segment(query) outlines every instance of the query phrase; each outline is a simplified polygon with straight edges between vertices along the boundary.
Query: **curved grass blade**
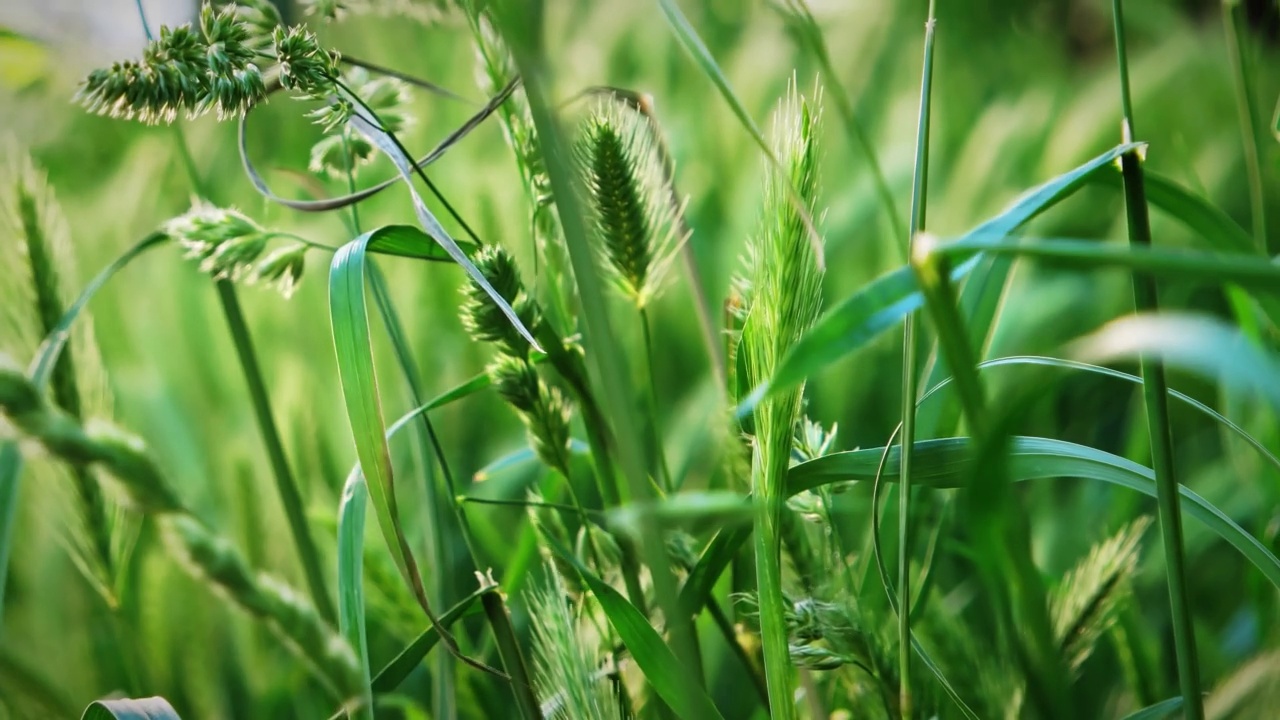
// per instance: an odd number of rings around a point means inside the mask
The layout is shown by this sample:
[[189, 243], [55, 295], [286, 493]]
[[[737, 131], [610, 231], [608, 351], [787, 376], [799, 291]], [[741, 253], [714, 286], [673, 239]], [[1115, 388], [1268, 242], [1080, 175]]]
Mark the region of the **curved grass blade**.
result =
[[1130, 315], [1112, 322], [1069, 346], [1070, 353], [1079, 359], [1096, 363], [1135, 360], [1142, 355], [1157, 359], [1166, 366], [1192, 372], [1229, 387], [1260, 395], [1280, 410], [1280, 360], [1253, 344], [1239, 329], [1211, 317], [1176, 313]]
[[[382, 534], [398, 570], [411, 588], [417, 601], [434, 625], [439, 625], [430, 606], [421, 577], [400, 525], [395, 497], [393, 477], [373, 359], [365, 294], [366, 268], [366, 250], [373, 234], [367, 233], [340, 248], [333, 260], [330, 273], [330, 313], [341, 386], [360, 465]], [[497, 671], [462, 655], [451, 635], [442, 629], [446, 647], [461, 660], [482, 670], [502, 675]]]
[[[734, 114], [781, 177], [788, 177], [786, 170], [734, 91], [707, 47], [674, 0], [657, 0], [669, 25], [684, 48], [693, 58], [701, 71], [711, 80], [721, 95], [729, 104]], [[823, 244], [801, 195], [793, 182], [784, 184], [788, 194], [788, 198], [804, 225], [816, 257], [819, 270], [825, 270]]]
[[548, 543], [555, 554], [574, 566], [595, 597], [632, 657], [653, 689], [679, 718], [703, 720], [724, 719], [711, 699], [695, 680], [689, 670], [678, 660], [646, 618], [616, 590], [591, 572], [574, 554], [550, 537]]
[[180, 720], [180, 716], [165, 699], [158, 697], [136, 699], [100, 700], [88, 705], [80, 720]]
[[[1199, 196], [1180, 186], [1171, 178], [1144, 168], [1144, 189], [1150, 204], [1164, 211], [1194, 231], [1214, 249], [1249, 254], [1257, 254], [1257, 249], [1248, 233], [1228, 215]], [[1123, 188], [1122, 174], [1115, 172], [1101, 172], [1090, 176], [1090, 182], [1119, 189]]]
[[1125, 716], [1122, 720], [1160, 720], [1183, 708], [1184, 703], [1182, 696], [1177, 696], [1135, 711]]
[[[1093, 480], [1128, 488], [1152, 497], [1156, 494], [1154, 474], [1150, 469], [1104, 451], [1060, 440], [1018, 436], [1011, 439], [1009, 463], [1010, 479], [1014, 481], [1069, 477]], [[1183, 510], [1234, 547], [1275, 585], [1280, 588], [1280, 560], [1268, 548], [1213, 505], [1184, 486], [1180, 486], [1180, 504]], [[884, 448], [874, 448], [829, 455], [792, 467], [788, 490], [794, 493], [837, 482], [873, 480]], [[915, 481], [934, 489], [949, 489], [961, 486], [974, 461], [969, 437], [918, 441]], [[896, 481], [895, 461], [899, 446], [891, 446], [884, 478], [888, 481]]]
[[410, 193], [419, 222], [428, 235], [446, 251], [491, 298], [521, 335], [538, 351], [542, 349], [505, 299], [495, 290], [429, 210], [412, 184], [411, 162], [389, 134], [379, 126], [372, 117], [366, 117], [360, 109], [351, 121], [352, 126], [392, 160], [399, 170]]
[[[1010, 356], [985, 361], [975, 366], [977, 370], [1015, 365], [1025, 365], [1042, 366], [1082, 371], [1107, 376], [1141, 385], [1143, 380], [1138, 376], [1102, 366], [1067, 359], [1038, 356]], [[1280, 459], [1256, 438], [1216, 410], [1190, 396], [1170, 388], [1168, 391], [1171, 397], [1176, 398], [1206, 415], [1251, 446], [1270, 464], [1280, 473]], [[946, 378], [940, 383], [928, 389], [920, 398], [920, 404], [952, 383], [952, 378]], [[890, 438], [891, 443], [896, 435]]]
[[967, 236], [958, 240], [942, 243], [934, 247], [933, 252], [958, 258], [976, 250], [991, 255], [1010, 255], [1077, 263], [1084, 266], [1118, 267], [1166, 276], [1201, 281], [1216, 284], [1228, 282], [1274, 294], [1280, 293], [1280, 266], [1262, 257], [1157, 248], [1153, 246], [1111, 244], [1088, 240], [1050, 238], [1024, 239], [1014, 237]]
[[361, 696], [359, 705], [352, 717], [373, 720], [373, 696], [371, 688], [367, 635], [364, 619], [365, 611], [363, 576], [363, 564], [365, 517], [367, 502], [367, 490], [363, 476], [357, 467], [349, 475], [344, 486], [338, 512], [338, 569], [339, 629], [356, 653], [361, 683]]
[[[247, 144], [247, 113], [239, 120], [238, 143], [242, 167], [255, 189], [268, 200], [292, 209], [305, 212], [323, 212], [345, 208], [374, 196], [403, 179], [403, 175], [397, 175], [369, 188], [346, 195], [322, 200], [304, 201], [284, 198], [273, 193], [249, 158]], [[412, 164], [412, 169], [419, 170], [436, 161], [455, 144], [464, 138], [502, 105], [520, 84], [518, 78], [509, 83], [478, 112], [436, 146], [431, 152]]]

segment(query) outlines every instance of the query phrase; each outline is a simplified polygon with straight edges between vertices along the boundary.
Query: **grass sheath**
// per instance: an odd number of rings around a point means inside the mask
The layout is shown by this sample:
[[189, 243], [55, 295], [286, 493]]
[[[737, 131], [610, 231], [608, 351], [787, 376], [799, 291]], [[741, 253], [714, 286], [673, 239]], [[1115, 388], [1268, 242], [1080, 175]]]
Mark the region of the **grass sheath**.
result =
[[[1187, 564], [1179, 494], [1179, 484], [1176, 476], [1168, 409], [1168, 389], [1163, 365], [1158, 359], [1143, 355], [1139, 360], [1153, 467], [1156, 478], [1158, 515], [1166, 568], [1179, 686], [1185, 702], [1184, 715], [1188, 720], [1203, 720], [1204, 712], [1198, 657], [1187, 583]], [[1147, 201], [1144, 190], [1141, 154], [1135, 150], [1122, 155], [1121, 161], [1130, 245], [1144, 247], [1152, 244]], [[1136, 135], [1130, 89], [1122, 0], [1113, 0], [1112, 4], [1122, 107], [1124, 141], [1131, 141]], [[1155, 312], [1159, 306], [1156, 283], [1151, 275], [1135, 273], [1133, 279], [1134, 305], [1139, 312]]]

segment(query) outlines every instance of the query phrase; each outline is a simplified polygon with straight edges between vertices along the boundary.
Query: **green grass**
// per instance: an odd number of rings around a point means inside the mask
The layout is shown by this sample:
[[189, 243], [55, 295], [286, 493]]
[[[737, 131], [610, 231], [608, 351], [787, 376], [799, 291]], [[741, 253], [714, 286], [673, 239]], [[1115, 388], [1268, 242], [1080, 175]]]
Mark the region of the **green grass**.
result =
[[237, 14], [213, 12], [175, 36], [172, 16], [146, 18], [158, 42], [144, 59], [137, 17], [116, 49], [33, 25], [1, 29], [0, 118], [6, 129], [0, 224], [14, 239], [0, 256], [0, 716], [480, 718], [1221, 718], [1258, 716], [1275, 705], [1280, 616], [1280, 267], [1273, 256], [1280, 151], [1263, 117], [1280, 91], [1280, 49], [1240, 2], [1209, 13], [1159, 3], [693, 2], [403, 2], [331, 3], [281, 3], [285, 18], [312, 31], [277, 32], [266, 0], [245, 0]]

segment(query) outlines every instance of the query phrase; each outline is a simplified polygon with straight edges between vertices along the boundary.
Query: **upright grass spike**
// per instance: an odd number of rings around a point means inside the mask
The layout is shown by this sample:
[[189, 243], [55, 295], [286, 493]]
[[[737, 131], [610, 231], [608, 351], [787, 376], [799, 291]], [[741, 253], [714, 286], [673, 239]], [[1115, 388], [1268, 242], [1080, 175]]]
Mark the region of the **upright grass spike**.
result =
[[583, 125], [575, 150], [586, 189], [591, 222], [605, 268], [612, 271], [619, 289], [636, 308], [643, 338], [648, 377], [646, 398], [651, 431], [651, 448], [664, 490], [669, 492], [676, 486], [666, 459], [656, 399], [657, 387], [648, 306], [660, 294], [669, 266], [686, 239], [684, 224], [679, 220], [683, 209], [668, 202], [669, 174], [653, 144], [654, 132], [646, 116], [625, 111], [617, 102], [599, 101]]
[[[812, 325], [820, 310], [822, 272], [806, 246], [808, 238], [802, 214], [813, 214], [817, 205], [821, 95], [819, 90], [810, 101], [801, 97], [793, 82], [775, 117], [773, 152], [780, 158], [782, 171], [768, 165], [760, 227], [749, 246], [747, 264], [750, 283], [748, 314], [739, 349], [750, 387], [770, 378], [788, 351]], [[785, 479], [800, 411], [801, 388], [764, 400], [755, 408], [751, 479], [752, 492], [761, 502], [754, 524], [755, 558], [759, 596], [761, 635], [772, 716], [779, 719], [795, 717], [792, 669], [786, 630], [781, 568], [782, 513], [786, 512]], [[787, 199], [787, 187], [795, 187], [805, 201], [803, 211], [797, 211]]]
[[559, 572], [547, 572], [544, 586], [535, 588], [529, 597], [535, 657], [535, 677], [544, 714], [552, 718], [591, 720], [622, 720], [620, 705], [609, 684], [601, 675], [602, 658], [598, 648], [598, 640], [577, 616], [582, 611], [567, 593]]
[[[1185, 702], [1184, 712], [1187, 720], [1204, 720], [1199, 663], [1187, 582], [1187, 566], [1180, 505], [1178, 501], [1179, 484], [1176, 476], [1167, 403], [1167, 386], [1163, 365], [1150, 355], [1142, 355], [1139, 360], [1143, 382], [1143, 394], [1152, 459], [1157, 481], [1158, 516], [1166, 565], [1175, 651], [1181, 695]], [[1151, 237], [1141, 155], [1132, 150], [1121, 157], [1130, 245], [1150, 246]], [[1119, 72], [1124, 141], [1131, 141], [1136, 135], [1130, 89], [1125, 27], [1121, 0], [1113, 0], [1112, 5]], [[1133, 282], [1135, 307], [1140, 312], [1155, 312], [1159, 306], [1156, 282], [1152, 276], [1134, 273]]]
[[[53, 333], [67, 310], [66, 278], [75, 274], [70, 234], [51, 187], [29, 157], [14, 143], [4, 148], [0, 162], [0, 223], [13, 239], [0, 250], [12, 275], [3, 295], [6, 344], [0, 351], [35, 355], [37, 342]], [[137, 518], [124, 511], [110, 497], [104, 496], [90, 468], [70, 467], [75, 519], [66, 526], [70, 556], [86, 579], [109, 607], [117, 606], [122, 566], [128, 561], [138, 529]], [[76, 419], [109, 417], [111, 412], [105, 372], [90, 322], [81, 322], [75, 329], [74, 346], [64, 351], [49, 372], [54, 402]], [[17, 482], [15, 455], [12, 484], [8, 484], [16, 502]], [[0, 545], [10, 542], [7, 531], [0, 535]], [[0, 562], [0, 577], [8, 570]]]
[[[910, 589], [911, 527], [910, 516], [911, 494], [911, 461], [915, 438], [915, 412], [919, 381], [916, 358], [917, 336], [914, 314], [908, 313], [903, 320], [902, 403], [902, 433], [904, 450], [901, 454], [898, 525], [898, 596], [899, 710], [905, 720], [910, 720], [914, 713], [911, 685], [911, 658], [912, 654], [910, 620], [912, 603]], [[922, 74], [919, 106], [909, 235], [907, 239], [907, 257], [911, 258], [915, 252], [917, 237], [925, 228], [927, 213], [928, 156], [931, 113], [933, 59], [936, 24], [935, 2], [930, 0], [924, 36]]]

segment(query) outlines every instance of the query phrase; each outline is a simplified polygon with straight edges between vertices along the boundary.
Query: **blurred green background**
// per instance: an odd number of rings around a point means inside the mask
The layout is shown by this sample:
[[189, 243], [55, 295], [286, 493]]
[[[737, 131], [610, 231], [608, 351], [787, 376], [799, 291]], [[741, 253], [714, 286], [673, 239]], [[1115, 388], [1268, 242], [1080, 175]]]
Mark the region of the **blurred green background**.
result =
[[[1118, 143], [1120, 116], [1109, 3], [1102, 0], [941, 0], [939, 4], [928, 227], [944, 237], [974, 227], [1022, 191]], [[91, 307], [119, 422], [145, 438], [191, 505], [244, 548], [252, 563], [303, 585], [240, 373], [209, 278], [169, 247], [134, 264], [101, 292]], [[192, 192], [168, 129], [90, 116], [71, 103], [76, 84], [90, 68], [140, 52], [141, 34], [132, 2], [9, 2], [0, 23], [36, 41], [0, 39], [0, 128], [27, 149], [49, 176], [71, 228], [78, 270], [66, 280], [72, 290], [160, 223], [187, 210]], [[650, 92], [675, 158], [698, 264], [714, 302], [723, 300], [759, 207], [760, 152], [669, 33], [655, 2], [549, 0], [548, 45], [562, 98], [588, 85], [616, 85]], [[1214, 1], [1127, 1], [1137, 138], [1149, 142], [1149, 166], [1193, 188], [1248, 228], [1250, 215], [1242, 143], [1220, 5]], [[294, 704], [302, 673], [277, 643], [197, 586], [144, 536], [136, 578], [149, 589], [132, 647], [147, 657], [144, 687], [199, 717], [306, 715]], [[337, 493], [354, 457], [338, 384], [328, 320], [325, 255], [312, 254], [300, 291], [289, 301], [257, 287], [240, 291], [280, 425], [325, 554], [331, 557]], [[58, 537], [66, 502], [46, 484], [25, 483], [0, 651], [7, 673], [30, 673], [73, 707], [132, 682], [100, 659], [116, 651], [104, 610], [67, 559]], [[839, 76], [868, 132], [904, 218], [909, 201], [925, 2], [814, 0]], [[476, 53], [463, 20], [430, 4], [400, 0], [332, 27], [317, 27], [323, 41], [348, 54], [431, 80], [474, 100], [471, 105], [419, 93], [406, 145], [418, 153], [431, 147], [479, 106]], [[1191, 522], [1188, 526], [1192, 593], [1207, 678], [1214, 680], [1276, 639], [1276, 592], [1225, 545]], [[862, 152], [848, 143], [829, 104], [823, 176], [830, 303], [902, 262], [904, 239], [890, 234]], [[1020, 264], [991, 355], [1043, 353], [1131, 308], [1129, 281], [1121, 272], [1085, 273]], [[792, 75], [807, 89], [818, 72], [765, 1], [691, 0], [682, 4], [753, 115], [763, 124]], [[701, 455], [717, 402], [683, 276], [655, 306], [658, 394], [672, 464], [703, 478], [716, 460]], [[482, 371], [490, 352], [468, 341], [456, 314], [461, 276], [453, 267], [382, 259], [430, 396]], [[528, 206], [511, 154], [496, 123], [488, 123], [433, 167], [432, 177], [483, 238], [506, 244], [531, 272]], [[1180, 412], [1175, 417], [1176, 449], [1184, 480], [1275, 550], [1280, 522], [1280, 477], [1223, 443], [1216, 425]], [[900, 334], [891, 334], [811, 380], [809, 414], [824, 423], [839, 422], [841, 449], [881, 445], [899, 418]], [[1102, 379], [1073, 378], [1056, 387], [1021, 431], [1089, 444], [1147, 462], [1135, 389]], [[1037, 552], [1046, 571], [1059, 573], [1118, 523], [1151, 504], [1123, 492], [1062, 480], [1030, 495]], [[298, 214], [261, 200], [240, 170], [234, 126], [209, 119], [187, 124], [188, 139], [213, 202], [238, 208], [264, 224], [335, 246], [350, 239], [340, 216]], [[450, 466], [463, 480], [527, 444], [519, 421], [492, 393], [481, 393], [434, 415]], [[278, 96], [250, 116], [249, 152], [277, 193], [303, 198], [309, 148], [320, 136], [296, 102]], [[1120, 194], [1091, 188], [1032, 224], [1030, 234], [1120, 238], [1124, 228]], [[1255, 71], [1251, 93], [1268, 122], [1280, 91], [1280, 4], [1251, 1], [1246, 45]], [[1274, 449], [1278, 440], [1275, 420], [1244, 398], [1219, 398], [1211, 387], [1174, 376], [1173, 385], [1223, 408]], [[472, 510], [488, 561], [499, 570], [511, 551], [518, 510]], [[1165, 638], [1167, 607], [1159, 553], [1148, 551], [1138, 592], [1139, 605], [1158, 638]], [[1268, 220], [1280, 225], [1280, 146], [1261, 128]], [[360, 207], [365, 226], [409, 221], [407, 195], [393, 190]], [[380, 343], [385, 412], [394, 418], [410, 407], [387, 344]], [[1172, 284], [1161, 298], [1167, 306], [1219, 311], [1221, 294]], [[511, 495], [534, 471], [529, 463], [497, 472], [466, 492]], [[1187, 232], [1157, 213], [1153, 233], [1159, 244], [1186, 245]], [[403, 478], [422, 477], [408, 440], [392, 445]], [[153, 25], [184, 18], [184, 4], [148, 2]], [[405, 519], [421, 512], [413, 483], [406, 483]], [[366, 183], [393, 173], [381, 160], [362, 176]], [[640, 330], [627, 322], [620, 333], [638, 349]], [[473, 579], [458, 571], [454, 585], [469, 590]], [[992, 382], [1017, 381], [1014, 369]]]

